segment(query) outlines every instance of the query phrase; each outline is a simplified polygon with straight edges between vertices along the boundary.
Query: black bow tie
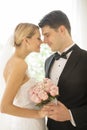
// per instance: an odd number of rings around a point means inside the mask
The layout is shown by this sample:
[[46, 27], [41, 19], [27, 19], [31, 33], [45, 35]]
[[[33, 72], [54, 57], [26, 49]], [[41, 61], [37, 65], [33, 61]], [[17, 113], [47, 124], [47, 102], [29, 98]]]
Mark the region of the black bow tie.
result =
[[56, 52], [54, 55], [54, 59], [57, 60], [60, 58], [68, 59], [67, 58], [66, 56], [63, 52], [60, 56], [60, 54]]
[[56, 52], [55, 54], [54, 52], [54, 59], [57, 60], [60, 58], [68, 59], [67, 58], [67, 54], [73, 50], [75, 48], [76, 44], [74, 45], [73, 45], [70, 49], [65, 52], [64, 51], [61, 55]]

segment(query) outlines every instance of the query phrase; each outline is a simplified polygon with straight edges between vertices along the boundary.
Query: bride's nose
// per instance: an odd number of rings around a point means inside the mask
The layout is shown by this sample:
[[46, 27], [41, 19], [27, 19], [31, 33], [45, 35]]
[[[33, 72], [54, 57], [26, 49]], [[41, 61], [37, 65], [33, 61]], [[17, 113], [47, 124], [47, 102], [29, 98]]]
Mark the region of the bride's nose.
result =
[[44, 43], [42, 42], [44, 41], [40, 40], [40, 44]]

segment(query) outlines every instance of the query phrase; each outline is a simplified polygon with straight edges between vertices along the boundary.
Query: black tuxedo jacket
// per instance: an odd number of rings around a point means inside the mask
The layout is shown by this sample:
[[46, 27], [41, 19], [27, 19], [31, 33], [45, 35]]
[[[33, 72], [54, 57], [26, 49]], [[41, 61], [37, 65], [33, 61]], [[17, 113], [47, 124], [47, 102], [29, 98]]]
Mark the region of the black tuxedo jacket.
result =
[[[63, 70], [58, 83], [60, 97], [59, 95], [58, 100], [59, 100], [66, 105], [67, 108], [71, 110], [74, 120], [76, 124], [76, 127], [73, 126], [70, 121], [61, 122], [55, 121], [51, 119], [48, 118], [48, 123], [47, 121], [48, 129], [51, 130], [84, 130], [82, 129], [86, 130], [87, 128], [87, 53], [86, 51], [81, 49], [76, 45], [76, 46], [70, 56]], [[52, 54], [46, 61], [45, 64], [45, 71], [46, 77], [50, 78], [50, 70], [54, 62], [54, 59]]]

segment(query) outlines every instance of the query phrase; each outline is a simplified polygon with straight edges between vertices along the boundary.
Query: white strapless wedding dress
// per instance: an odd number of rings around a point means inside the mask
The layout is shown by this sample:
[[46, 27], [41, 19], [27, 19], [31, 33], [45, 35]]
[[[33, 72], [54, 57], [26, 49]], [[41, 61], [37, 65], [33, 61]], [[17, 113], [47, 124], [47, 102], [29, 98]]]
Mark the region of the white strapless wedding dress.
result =
[[[46, 123], [45, 124], [45, 119], [43, 118], [44, 119], [29, 118], [23, 118], [14, 116], [4, 115], [6, 114], [1, 114], [2, 116], [0, 118], [2, 118], [2, 124], [5, 118], [4, 126], [3, 123], [1, 127], [0, 125], [0, 130], [47, 130]], [[15, 98], [14, 103], [16, 105], [23, 108], [35, 109], [39, 109], [30, 101], [29, 96], [29, 90], [36, 82], [37, 81], [33, 78], [31, 78], [31, 79], [22, 85], [19, 90]], [[6, 120], [7, 118], [7, 122]], [[5, 123], [6, 121], [6, 125]]]

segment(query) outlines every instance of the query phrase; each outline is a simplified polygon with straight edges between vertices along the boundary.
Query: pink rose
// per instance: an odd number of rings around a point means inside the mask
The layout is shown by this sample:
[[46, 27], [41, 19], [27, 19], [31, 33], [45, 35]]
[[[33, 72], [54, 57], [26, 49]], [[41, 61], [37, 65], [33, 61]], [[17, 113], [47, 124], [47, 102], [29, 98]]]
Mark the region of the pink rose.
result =
[[36, 94], [32, 94], [31, 98], [31, 102], [32, 101], [35, 103], [40, 103], [41, 101], [41, 100]]
[[39, 98], [42, 100], [47, 100], [48, 99], [48, 95], [45, 91], [41, 90], [38, 94]]
[[46, 78], [42, 81], [44, 82], [39, 82], [30, 89], [29, 93], [31, 101], [34, 101], [32, 102], [37, 103], [35, 104], [40, 106], [45, 104], [49, 102], [53, 99], [59, 94], [58, 87], [55, 85], [53, 83], [51, 79]]
[[58, 87], [54, 85], [53, 84], [50, 88], [50, 94], [53, 96], [55, 96], [59, 94]]

